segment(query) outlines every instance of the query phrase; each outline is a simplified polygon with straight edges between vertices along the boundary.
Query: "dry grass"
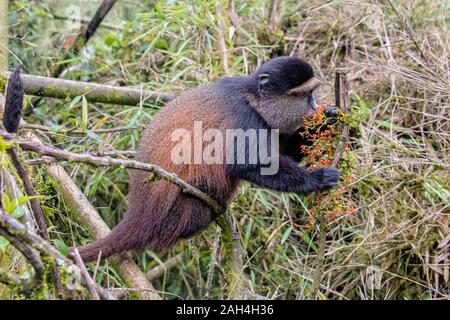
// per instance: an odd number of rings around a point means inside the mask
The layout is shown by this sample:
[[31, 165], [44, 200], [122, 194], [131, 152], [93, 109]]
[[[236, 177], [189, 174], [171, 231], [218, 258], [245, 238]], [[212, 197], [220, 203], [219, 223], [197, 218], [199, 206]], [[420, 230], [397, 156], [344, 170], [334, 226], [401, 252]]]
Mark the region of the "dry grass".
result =
[[[338, 64], [350, 69], [353, 92], [358, 94], [370, 108], [372, 114], [360, 128], [360, 135], [354, 140], [354, 153], [358, 160], [357, 179], [350, 200], [359, 207], [359, 216], [341, 220], [342, 226], [328, 235], [327, 255], [328, 259], [324, 282], [328, 297], [372, 299], [377, 298], [400, 299], [449, 297], [449, 232], [450, 168], [449, 161], [450, 61], [449, 4], [444, 1], [426, 2], [422, 1], [368, 2], [345, 1], [345, 5], [315, 1], [306, 12], [308, 17], [299, 22], [297, 31], [292, 33], [292, 39], [297, 38], [297, 51], [303, 56], [312, 57], [326, 79], [332, 79], [332, 72]], [[303, 257], [297, 260], [295, 271], [303, 275], [315, 265]], [[366, 286], [374, 268], [382, 277], [376, 290]], [[350, 228], [348, 241], [341, 236], [345, 228]], [[328, 96], [332, 93], [328, 89], [324, 96]]]

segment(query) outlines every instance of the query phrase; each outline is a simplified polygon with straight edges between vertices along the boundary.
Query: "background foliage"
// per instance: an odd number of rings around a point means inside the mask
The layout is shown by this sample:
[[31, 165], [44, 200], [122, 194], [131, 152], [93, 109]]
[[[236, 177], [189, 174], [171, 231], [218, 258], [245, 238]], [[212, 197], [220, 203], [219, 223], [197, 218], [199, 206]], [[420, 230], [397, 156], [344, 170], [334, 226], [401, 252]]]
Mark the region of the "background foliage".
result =
[[[63, 61], [63, 49], [76, 30], [70, 28], [70, 21], [56, 17], [70, 17], [69, 5], [79, 5], [88, 21], [98, 7], [99, 1], [12, 1], [10, 8], [10, 70], [21, 63], [26, 73], [46, 76], [56, 64], [68, 64], [63, 78], [103, 83], [141, 87], [151, 90], [177, 93], [224, 76], [223, 54], [218, 45], [218, 18], [223, 20], [229, 67], [231, 75], [247, 75], [270, 56], [287, 55], [303, 57], [311, 63], [326, 83], [317, 95], [320, 103], [333, 102], [334, 71], [338, 65], [348, 68], [352, 87], [352, 105], [365, 116], [354, 131], [351, 144], [355, 179], [344, 196], [349, 207], [358, 209], [342, 213], [330, 226], [326, 239], [325, 273], [322, 282], [323, 299], [424, 299], [449, 297], [449, 227], [450, 38], [450, 5], [448, 1], [399, 0], [395, 1], [285, 1], [278, 27], [268, 28], [270, 1], [221, 1], [223, 15], [218, 16], [215, 1], [198, 0], [182, 1], [119, 1], [96, 34], [79, 56]], [[295, 195], [278, 193], [243, 184], [241, 194], [231, 206], [247, 256], [244, 262], [254, 290], [260, 295], [281, 299], [307, 299], [316, 266], [317, 238], [315, 227], [308, 231], [298, 228], [309, 223], [304, 200]], [[89, 104], [87, 122], [83, 124], [82, 98], [69, 101], [42, 99], [26, 117], [27, 122], [51, 127], [58, 146], [73, 151], [135, 150], [143, 128], [163, 105], [156, 103], [128, 106]], [[145, 271], [176, 254], [183, 254], [182, 262], [153, 283], [165, 298], [223, 298], [223, 279], [217, 272], [210, 290], [206, 286], [216, 225], [211, 225], [207, 231], [158, 255], [148, 251], [134, 255]], [[66, 164], [72, 176], [109, 225], [114, 226], [126, 212], [128, 175], [125, 170]], [[42, 173], [36, 178], [40, 193], [45, 196], [45, 208], [51, 237], [68, 245], [88, 243], [91, 239]], [[106, 261], [97, 274], [97, 281], [110, 286], [125, 286]], [[126, 132], [96, 134], [95, 128], [136, 127]], [[58, 131], [62, 128], [80, 128], [84, 125], [89, 129], [81, 135], [66, 135]]]

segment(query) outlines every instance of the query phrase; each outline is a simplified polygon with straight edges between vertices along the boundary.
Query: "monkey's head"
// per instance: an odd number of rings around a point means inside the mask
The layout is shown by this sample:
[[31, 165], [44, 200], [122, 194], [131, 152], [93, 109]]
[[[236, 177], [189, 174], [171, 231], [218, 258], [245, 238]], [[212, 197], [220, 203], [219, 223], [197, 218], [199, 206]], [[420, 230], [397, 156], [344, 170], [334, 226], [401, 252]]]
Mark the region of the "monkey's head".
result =
[[251, 92], [248, 96], [251, 105], [272, 129], [279, 129], [280, 133], [285, 134], [289, 134], [303, 126], [303, 119], [314, 115], [316, 111], [317, 107], [314, 96], [314, 91], [321, 82], [314, 75], [311, 65], [301, 59], [289, 57], [277, 57], [263, 64], [250, 78], [251, 84]]

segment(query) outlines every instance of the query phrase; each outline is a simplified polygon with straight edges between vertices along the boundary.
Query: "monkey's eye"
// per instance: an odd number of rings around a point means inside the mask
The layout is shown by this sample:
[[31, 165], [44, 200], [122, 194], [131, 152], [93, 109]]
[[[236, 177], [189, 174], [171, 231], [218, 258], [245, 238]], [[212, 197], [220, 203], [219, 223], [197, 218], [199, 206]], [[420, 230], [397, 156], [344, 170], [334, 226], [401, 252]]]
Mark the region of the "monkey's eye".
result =
[[304, 98], [308, 97], [308, 92], [302, 92], [300, 94], [299, 92], [299, 96], [302, 98]]

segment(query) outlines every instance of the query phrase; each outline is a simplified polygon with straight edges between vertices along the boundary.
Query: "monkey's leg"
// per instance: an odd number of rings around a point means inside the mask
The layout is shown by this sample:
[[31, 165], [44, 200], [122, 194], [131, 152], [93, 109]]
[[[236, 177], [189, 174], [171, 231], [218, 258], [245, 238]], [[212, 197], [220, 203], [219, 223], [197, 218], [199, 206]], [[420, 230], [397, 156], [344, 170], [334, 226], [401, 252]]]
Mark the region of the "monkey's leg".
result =
[[201, 201], [197, 199], [191, 198], [187, 198], [184, 202], [184, 211], [181, 220], [183, 221], [179, 236], [180, 239], [184, 239], [189, 238], [193, 236], [199, 232], [205, 229], [214, 219], [210, 208]]
[[265, 167], [258, 165], [232, 165], [231, 171], [238, 177], [264, 187], [278, 191], [285, 192], [292, 192], [300, 194], [308, 194], [313, 192], [330, 188], [336, 185], [340, 174], [339, 170], [332, 168], [322, 168], [312, 171], [307, 170], [298, 166], [296, 162], [287, 156], [279, 155], [279, 169], [274, 175], [265, 175], [261, 174], [261, 169]]

